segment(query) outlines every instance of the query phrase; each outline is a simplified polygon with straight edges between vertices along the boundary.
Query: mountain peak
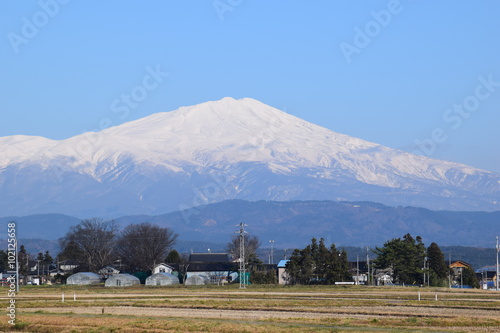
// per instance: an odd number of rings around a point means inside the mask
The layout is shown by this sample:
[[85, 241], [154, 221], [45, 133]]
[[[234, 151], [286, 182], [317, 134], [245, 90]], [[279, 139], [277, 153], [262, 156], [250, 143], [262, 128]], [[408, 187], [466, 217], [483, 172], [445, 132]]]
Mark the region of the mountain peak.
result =
[[[266, 200], [359, 200], [378, 201], [386, 204], [413, 205], [437, 209], [480, 209], [491, 210], [500, 208], [500, 176], [457, 163], [441, 161], [400, 151], [335, 132], [308, 122], [251, 98], [236, 99], [227, 97], [217, 101], [212, 101], [155, 114], [95, 133], [87, 133], [60, 141], [31, 137], [0, 137], [0, 209], [9, 214], [57, 212], [88, 217], [83, 206], [88, 207], [91, 215], [110, 214], [110, 207], [116, 207], [116, 214], [159, 213], [184, 207], [229, 199]], [[33, 194], [27, 199], [27, 192]]]
[[282, 118], [292, 117], [284, 112], [263, 103], [257, 100], [250, 98], [235, 99], [231, 97], [227, 97], [216, 101], [210, 101], [185, 108], [181, 108], [173, 112], [181, 111], [185, 113], [194, 113], [194, 117], [202, 117], [197, 119], [201, 122], [205, 120], [218, 121], [224, 121], [237, 120], [241, 125], [241, 122], [249, 122], [250, 124], [258, 119], [265, 122], [272, 122]]

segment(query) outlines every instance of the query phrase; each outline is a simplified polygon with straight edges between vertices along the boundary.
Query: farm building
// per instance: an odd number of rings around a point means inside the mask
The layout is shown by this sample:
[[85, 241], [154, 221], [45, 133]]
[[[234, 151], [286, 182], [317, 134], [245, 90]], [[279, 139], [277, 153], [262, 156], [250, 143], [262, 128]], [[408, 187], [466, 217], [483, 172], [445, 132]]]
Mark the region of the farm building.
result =
[[477, 270], [476, 271], [476, 276], [479, 281], [482, 288], [483, 289], [496, 289], [497, 278], [496, 275], [496, 266], [491, 265], [493, 266], [485, 266]]
[[128, 274], [117, 274], [110, 277], [106, 280], [105, 285], [107, 287], [123, 287], [130, 286], [138, 284], [140, 284], [140, 280], [136, 277], [132, 275]]
[[189, 263], [220, 263], [224, 262], [225, 263], [230, 262], [229, 255], [226, 253], [191, 253], [189, 257]]
[[209, 283], [210, 281], [211, 280], [207, 277], [203, 275], [191, 275], [185, 280], [184, 285], [204, 285]]
[[187, 270], [187, 278], [194, 275], [201, 275], [205, 276], [209, 279], [208, 283], [213, 284], [225, 283], [233, 281], [238, 275], [236, 272], [238, 268], [238, 264], [230, 261], [229, 257], [227, 253], [191, 253], [189, 258]]
[[82, 272], [71, 275], [67, 279], [66, 284], [71, 285], [86, 285], [100, 283], [102, 280], [100, 276], [98, 274], [90, 272]]
[[286, 271], [286, 264], [287, 264], [289, 260], [280, 260], [277, 266], [278, 270], [278, 283], [284, 285], [289, 283], [290, 279], [290, 277]]
[[172, 274], [168, 273], [157, 273], [150, 276], [146, 279], [145, 284], [149, 286], [162, 286], [179, 284], [179, 280], [178, 277]]
[[120, 270], [117, 268], [113, 266], [106, 266], [101, 269], [100, 269], [98, 273], [106, 279], [112, 276], [120, 273]]
[[164, 263], [159, 263], [161, 264], [156, 265], [153, 270], [153, 274], [160, 273], [172, 273], [173, 269], [173, 267]]

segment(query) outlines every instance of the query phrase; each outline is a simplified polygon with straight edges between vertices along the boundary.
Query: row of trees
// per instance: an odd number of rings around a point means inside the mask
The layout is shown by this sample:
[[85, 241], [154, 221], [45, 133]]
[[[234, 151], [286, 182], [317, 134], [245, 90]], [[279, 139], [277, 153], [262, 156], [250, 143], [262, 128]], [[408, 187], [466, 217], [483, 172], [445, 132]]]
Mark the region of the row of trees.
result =
[[290, 283], [297, 284], [333, 284], [336, 282], [345, 282], [352, 281], [352, 276], [349, 271], [349, 265], [346, 251], [338, 251], [334, 243], [329, 248], [327, 248], [322, 237], [318, 244], [317, 239], [312, 238], [311, 243], [301, 250], [297, 249], [294, 250], [286, 266], [287, 272], [291, 279]]
[[[41, 273], [52, 267], [54, 263], [54, 259], [47, 250], [45, 253], [39, 252], [36, 257], [29, 254], [26, 250], [24, 245], [21, 245], [19, 251], [18, 255], [19, 269], [21, 275], [27, 275], [29, 268], [29, 260], [36, 261], [38, 266], [43, 268], [40, 269]], [[8, 263], [8, 251], [0, 250], [0, 271], [10, 270]]]
[[[394, 283], [438, 286], [447, 286], [453, 273], [446, 264], [444, 256], [438, 245], [433, 242], [426, 248], [420, 236], [413, 238], [409, 233], [400, 238], [390, 239], [381, 247], [371, 250], [378, 256], [373, 262], [372, 268], [392, 275]], [[324, 244], [324, 239], [320, 239], [319, 244], [314, 237], [304, 249], [295, 249], [286, 267], [292, 283], [297, 284], [333, 284], [337, 282], [353, 281], [348, 262], [346, 250], [339, 251], [333, 243], [329, 248]], [[457, 278], [465, 285], [475, 287], [479, 286], [478, 282], [473, 270], [467, 268], [462, 270]]]
[[[433, 242], [427, 249], [419, 236], [413, 238], [409, 233], [400, 238], [395, 238], [386, 242], [382, 247], [377, 247], [372, 251], [378, 256], [374, 261], [374, 267], [381, 270], [387, 269], [390, 270], [395, 282], [401, 284], [411, 284], [437, 286], [447, 286], [452, 273], [446, 264], [444, 256], [439, 246]], [[480, 287], [477, 279], [472, 269], [463, 269], [461, 279], [464, 285], [469, 285], [475, 287]]]
[[126, 270], [133, 271], [148, 271], [153, 269], [154, 265], [160, 263], [166, 258], [169, 248], [174, 245], [178, 235], [168, 228], [164, 228], [147, 222], [129, 225], [120, 232], [114, 220], [104, 220], [96, 218], [85, 220], [71, 228], [65, 236], [59, 241], [62, 251], [59, 256], [61, 260], [69, 259], [79, 264], [81, 270], [96, 272], [104, 266], [117, 262]]
[[[81, 270], [96, 272], [104, 266], [118, 262], [122, 269], [135, 272], [152, 270], [155, 264], [165, 261], [172, 263], [186, 264], [188, 258], [182, 258], [176, 250], [168, 252], [175, 243], [178, 235], [168, 228], [164, 228], [147, 222], [129, 225], [120, 232], [114, 220], [93, 219], [85, 220], [70, 229], [60, 241], [62, 251], [59, 255], [60, 260], [70, 259], [76, 262]], [[433, 242], [427, 249], [419, 236], [413, 238], [409, 233], [402, 238], [389, 239], [382, 247], [376, 247], [373, 251], [377, 256], [371, 267], [380, 270], [386, 270], [392, 275], [394, 282], [402, 284], [427, 284], [433, 286], [446, 286], [451, 272], [445, 261], [444, 256], [437, 244]], [[352, 281], [346, 250], [339, 251], [333, 243], [328, 248], [322, 238], [318, 241], [312, 237], [311, 243], [304, 248], [294, 250], [287, 265], [287, 272], [293, 284], [332, 284], [336, 282]], [[245, 258], [254, 283], [276, 283], [276, 275], [266, 267], [257, 255], [257, 250], [261, 244], [257, 237], [245, 235]], [[226, 251], [236, 261], [241, 259], [239, 237], [234, 235], [226, 247]], [[478, 286], [478, 282], [472, 269], [466, 269], [461, 272], [461, 279], [464, 285]], [[53, 259], [48, 252], [38, 254], [36, 260], [43, 265], [53, 264]], [[18, 255], [21, 265], [29, 256], [22, 245]], [[6, 253], [0, 250], [0, 264], [6, 263]]]

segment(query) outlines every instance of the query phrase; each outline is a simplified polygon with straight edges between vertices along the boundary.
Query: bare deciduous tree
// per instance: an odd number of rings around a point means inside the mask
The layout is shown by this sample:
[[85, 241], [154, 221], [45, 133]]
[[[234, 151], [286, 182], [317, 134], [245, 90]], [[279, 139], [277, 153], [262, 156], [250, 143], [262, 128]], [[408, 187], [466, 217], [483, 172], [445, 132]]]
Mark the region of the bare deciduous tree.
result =
[[133, 224], [128, 226], [122, 231], [117, 244], [117, 252], [123, 262], [130, 271], [145, 271], [152, 270], [155, 264], [160, 263], [166, 256], [170, 247], [175, 244], [178, 235], [168, 228], [165, 228], [146, 222], [138, 224]]
[[68, 233], [60, 241], [63, 257], [65, 252], [70, 252], [74, 255], [74, 259], [82, 266], [92, 272], [96, 272], [101, 268], [113, 262], [114, 258], [114, 250], [116, 242], [118, 229], [114, 220], [104, 220], [97, 218], [82, 220], [78, 225], [71, 227]]
[[[244, 235], [244, 248], [246, 261], [249, 262], [255, 261], [257, 258], [256, 251], [261, 244], [257, 236], [253, 235], [252, 236]], [[233, 235], [230, 242], [226, 245], [226, 250], [233, 260], [238, 260], [240, 257], [240, 235]]]

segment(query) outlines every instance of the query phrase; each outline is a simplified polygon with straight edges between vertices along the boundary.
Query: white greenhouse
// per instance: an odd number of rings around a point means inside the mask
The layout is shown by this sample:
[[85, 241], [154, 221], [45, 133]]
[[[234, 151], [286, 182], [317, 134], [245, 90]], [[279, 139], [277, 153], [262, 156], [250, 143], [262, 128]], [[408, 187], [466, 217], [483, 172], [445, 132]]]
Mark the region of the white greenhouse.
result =
[[179, 280], [178, 277], [172, 274], [168, 273], [157, 273], [150, 276], [146, 279], [145, 284], [149, 286], [163, 286], [179, 284]]
[[140, 282], [139, 278], [129, 274], [117, 274], [108, 278], [105, 283], [105, 287], [123, 287], [135, 285], [140, 284]]
[[102, 282], [101, 278], [98, 274], [90, 272], [79, 272], [81, 273], [76, 273], [68, 277], [66, 283], [68, 285], [83, 285], [96, 284]]
[[209, 278], [203, 275], [191, 275], [185, 280], [184, 284], [187, 285], [204, 285], [209, 283]]

